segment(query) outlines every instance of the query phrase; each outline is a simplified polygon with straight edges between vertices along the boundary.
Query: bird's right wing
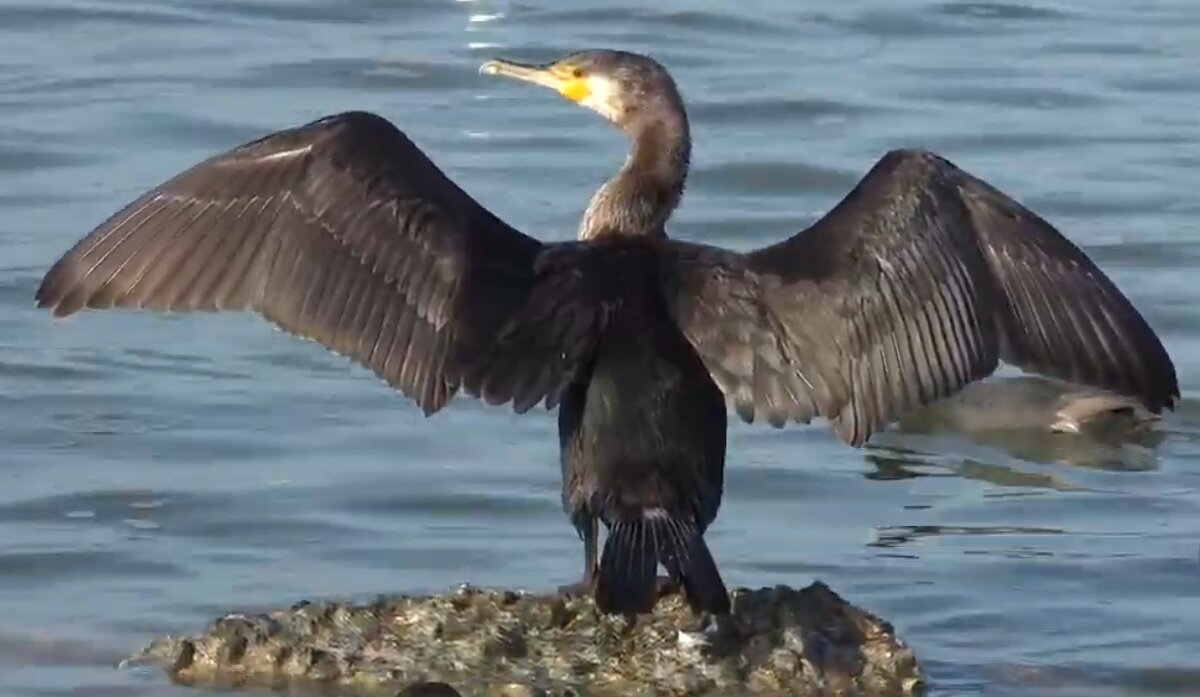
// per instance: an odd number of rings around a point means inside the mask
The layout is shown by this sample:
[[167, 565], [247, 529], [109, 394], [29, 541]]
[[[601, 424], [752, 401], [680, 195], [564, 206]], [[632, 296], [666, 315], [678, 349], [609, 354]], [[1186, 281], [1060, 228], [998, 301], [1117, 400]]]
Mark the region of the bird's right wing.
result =
[[[432, 413], [444, 406], [461, 386], [495, 404], [514, 399], [513, 385], [523, 386], [521, 409], [549, 394], [571, 369], [571, 357], [557, 347], [502, 364], [504, 376], [477, 371], [464, 383], [466, 368], [485, 359], [505, 324], [526, 305], [536, 284], [535, 263], [544, 245], [501, 222], [446, 177], [403, 133], [378, 115], [350, 111], [268, 136], [207, 160], [143, 195], [80, 241], [49, 270], [36, 294], [39, 305], [63, 317], [84, 308], [145, 308], [163, 311], [255, 310], [288, 331], [314, 340], [363, 364]], [[554, 316], [553, 298], [541, 293], [542, 313]]]

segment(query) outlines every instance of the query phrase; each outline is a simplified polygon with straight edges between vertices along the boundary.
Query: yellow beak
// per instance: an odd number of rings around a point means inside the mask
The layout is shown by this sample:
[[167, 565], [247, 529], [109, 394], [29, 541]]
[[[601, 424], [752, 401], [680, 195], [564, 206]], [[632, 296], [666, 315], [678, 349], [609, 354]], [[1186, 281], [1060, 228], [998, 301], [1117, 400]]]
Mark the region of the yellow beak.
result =
[[567, 98], [576, 103], [586, 100], [592, 93], [587, 77], [575, 77], [571, 69], [552, 64], [548, 66], [535, 66], [497, 59], [485, 63], [479, 68], [482, 74], [504, 76], [554, 89]]

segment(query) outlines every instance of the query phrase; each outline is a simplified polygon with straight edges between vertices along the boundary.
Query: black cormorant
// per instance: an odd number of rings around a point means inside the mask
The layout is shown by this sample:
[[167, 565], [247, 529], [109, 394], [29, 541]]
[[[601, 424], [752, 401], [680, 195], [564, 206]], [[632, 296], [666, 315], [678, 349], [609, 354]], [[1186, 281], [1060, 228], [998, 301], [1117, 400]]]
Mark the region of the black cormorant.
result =
[[[889, 151], [834, 209], [806, 230], [768, 247], [743, 253], [668, 238], [663, 227], [682, 196], [690, 155], [688, 120], [676, 85], [661, 64], [635, 53], [598, 50], [575, 53], [543, 67], [492, 60], [481, 71], [544, 85], [599, 113], [630, 135], [633, 149], [620, 172], [593, 196], [574, 242], [546, 244], [523, 234], [482, 207], [448, 178], [394, 125], [372, 113], [347, 112], [267, 136], [209, 159], [145, 194], [90, 233], [52, 267], [37, 292], [38, 303], [60, 316], [85, 308], [133, 307], [165, 311], [254, 310], [283, 328], [356, 359], [433, 414], [460, 390], [522, 413], [537, 404], [558, 407], [565, 507], [585, 542], [585, 580], [605, 611], [638, 612], [652, 608], [659, 562], [697, 610], [727, 612], [729, 597], [701, 535], [717, 514], [722, 493], [727, 399], [745, 421], [762, 419], [776, 426], [825, 416], [847, 444], [858, 445], [910, 407], [931, 402], [993, 372], [1001, 359], [1026, 369], [1135, 396], [1153, 413], [1172, 406], [1179, 395], [1173, 364], [1153, 331], [1108, 278], [1052, 226], [1002, 193], [931, 152]], [[598, 520], [609, 530], [598, 560]]]

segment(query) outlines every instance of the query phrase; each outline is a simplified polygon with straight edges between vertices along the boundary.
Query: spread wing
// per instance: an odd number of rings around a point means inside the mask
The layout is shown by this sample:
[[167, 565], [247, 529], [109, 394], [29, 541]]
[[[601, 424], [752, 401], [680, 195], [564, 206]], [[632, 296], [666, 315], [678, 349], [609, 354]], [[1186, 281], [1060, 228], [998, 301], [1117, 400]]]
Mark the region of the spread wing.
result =
[[722, 389], [747, 422], [760, 415], [776, 425], [825, 415], [846, 441], [857, 446], [908, 409], [952, 393], [996, 370], [999, 358], [1027, 370], [1135, 396], [1156, 414], [1180, 396], [1173, 363], [1154, 332], [1112, 282], [1077, 248], [1048, 223], [991, 186], [932, 153], [896, 150], [886, 155], [832, 211], [808, 229], [777, 244], [745, 254], [673, 241], [663, 263], [664, 287], [676, 319]]
[[535, 263], [544, 245], [501, 222], [446, 177], [404, 134], [378, 115], [350, 111], [268, 136], [211, 158], [138, 198], [79, 242], [48, 271], [37, 293], [38, 304], [63, 317], [84, 308], [144, 308], [163, 311], [254, 310], [289, 332], [315, 340], [362, 363], [432, 413], [445, 405], [461, 386], [495, 404], [521, 397], [516, 406], [523, 410], [553, 391], [586, 347], [522, 346], [524, 354], [509, 350], [500, 375], [476, 369], [464, 385], [468, 365], [498, 363], [489, 357], [510, 319], [534, 300], [524, 313], [552, 319], [563, 314], [550, 292], [533, 293], [538, 282]]

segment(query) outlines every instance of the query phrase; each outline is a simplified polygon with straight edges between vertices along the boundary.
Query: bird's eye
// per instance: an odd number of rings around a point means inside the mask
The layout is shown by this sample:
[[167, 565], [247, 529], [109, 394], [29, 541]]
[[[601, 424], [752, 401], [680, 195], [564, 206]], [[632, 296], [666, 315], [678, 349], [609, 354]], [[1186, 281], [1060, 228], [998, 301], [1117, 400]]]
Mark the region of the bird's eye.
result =
[[583, 77], [584, 73], [583, 69], [577, 67], [572, 70], [572, 77], [578, 79]]

